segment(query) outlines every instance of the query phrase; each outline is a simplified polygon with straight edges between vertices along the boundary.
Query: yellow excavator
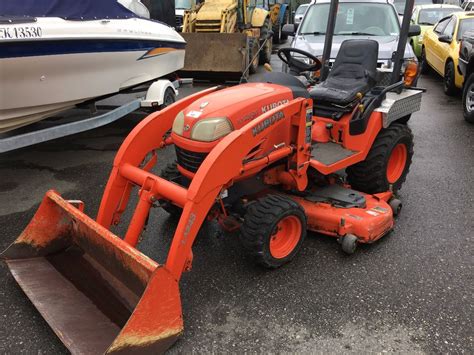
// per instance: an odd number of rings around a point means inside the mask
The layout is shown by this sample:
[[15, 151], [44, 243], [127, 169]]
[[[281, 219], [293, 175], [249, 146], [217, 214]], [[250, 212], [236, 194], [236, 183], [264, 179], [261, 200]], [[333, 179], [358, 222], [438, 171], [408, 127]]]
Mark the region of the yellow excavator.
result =
[[257, 0], [206, 0], [184, 13], [182, 36], [187, 41], [186, 50], [185, 65], [182, 71], [182, 75], [200, 79], [207, 78], [215, 79], [224, 81], [236, 79], [256, 72], [258, 65], [270, 62], [272, 47], [271, 35], [272, 23], [270, 17], [270, 12], [257, 6]]

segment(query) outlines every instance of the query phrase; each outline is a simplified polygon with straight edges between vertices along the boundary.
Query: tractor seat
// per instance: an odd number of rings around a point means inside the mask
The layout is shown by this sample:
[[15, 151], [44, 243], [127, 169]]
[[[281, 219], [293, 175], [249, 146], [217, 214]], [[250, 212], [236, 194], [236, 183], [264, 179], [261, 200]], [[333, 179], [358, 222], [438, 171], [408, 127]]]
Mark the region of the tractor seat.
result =
[[364, 94], [370, 90], [376, 83], [377, 64], [378, 56], [378, 42], [367, 39], [352, 39], [350, 40], [345, 40], [341, 45], [335, 61], [329, 74], [325, 81], [317, 85], [310, 91], [310, 95], [313, 100], [315, 105], [347, 107], [355, 103], [359, 93]]

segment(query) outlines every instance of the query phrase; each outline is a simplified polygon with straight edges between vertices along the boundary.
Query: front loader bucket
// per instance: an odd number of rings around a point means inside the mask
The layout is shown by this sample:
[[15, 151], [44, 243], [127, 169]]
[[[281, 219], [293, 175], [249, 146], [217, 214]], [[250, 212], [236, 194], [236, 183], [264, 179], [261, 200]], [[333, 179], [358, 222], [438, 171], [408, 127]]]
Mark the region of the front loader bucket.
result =
[[184, 68], [180, 71], [180, 75], [184, 77], [192, 77], [197, 79], [216, 80], [224, 81], [239, 80], [248, 64], [247, 35], [243, 33], [183, 33], [181, 34], [186, 41], [186, 46], [185, 63]]
[[[49, 191], [32, 220], [20, 236], [2, 255], [15, 279], [60, 339], [73, 354], [128, 353], [162, 353], [174, 342], [183, 330], [180, 295], [177, 280], [171, 276], [170, 272], [129, 245], [83, 213], [79, 202], [68, 202], [53, 191]], [[79, 203], [79, 209], [73, 206]]]

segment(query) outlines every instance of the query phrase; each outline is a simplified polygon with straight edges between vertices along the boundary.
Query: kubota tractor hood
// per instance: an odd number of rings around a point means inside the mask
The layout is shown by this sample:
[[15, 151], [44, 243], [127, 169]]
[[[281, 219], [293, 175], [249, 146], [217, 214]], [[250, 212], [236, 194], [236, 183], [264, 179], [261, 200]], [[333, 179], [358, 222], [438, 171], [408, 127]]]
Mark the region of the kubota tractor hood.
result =
[[248, 122], [271, 109], [287, 102], [294, 98], [291, 90], [285, 87], [278, 85], [262, 83], [257, 84], [253, 83], [224, 89], [196, 101], [183, 111], [184, 117], [184, 122], [183, 131], [180, 135], [185, 138], [192, 138], [191, 134], [194, 126], [200, 121], [219, 118], [227, 118], [234, 130], [242, 127]]

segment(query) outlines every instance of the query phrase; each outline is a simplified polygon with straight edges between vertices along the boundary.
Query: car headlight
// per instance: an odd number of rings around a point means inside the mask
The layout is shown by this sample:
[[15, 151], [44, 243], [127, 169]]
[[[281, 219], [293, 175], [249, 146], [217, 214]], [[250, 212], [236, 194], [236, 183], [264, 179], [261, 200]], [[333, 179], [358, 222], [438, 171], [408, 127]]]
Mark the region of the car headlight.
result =
[[224, 136], [233, 131], [233, 127], [229, 120], [225, 117], [221, 117], [217, 118], [212, 118], [204, 119], [196, 123], [192, 129], [191, 138], [195, 140], [200, 141], [210, 142]]
[[181, 136], [183, 134], [184, 126], [184, 119], [185, 117], [183, 111], [182, 111], [178, 113], [173, 122], [172, 128], [172, 132], [173, 132]]

